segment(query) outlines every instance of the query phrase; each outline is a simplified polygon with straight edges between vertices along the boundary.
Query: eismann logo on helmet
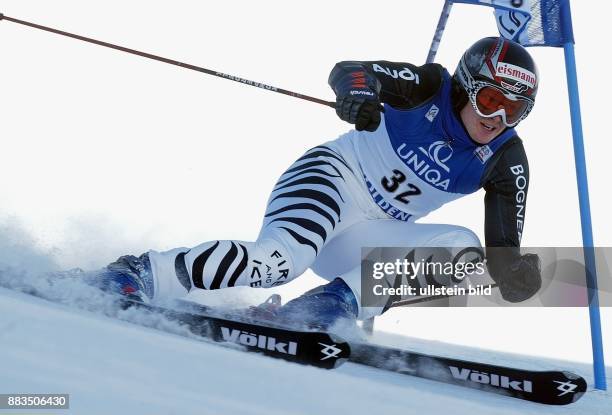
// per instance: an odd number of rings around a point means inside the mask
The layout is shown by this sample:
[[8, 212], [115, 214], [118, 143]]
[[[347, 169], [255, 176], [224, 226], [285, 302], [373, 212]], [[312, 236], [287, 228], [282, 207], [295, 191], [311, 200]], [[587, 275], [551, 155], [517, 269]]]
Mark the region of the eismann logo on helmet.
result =
[[530, 71], [520, 67], [504, 62], [498, 62], [496, 69], [496, 76], [502, 77], [510, 79], [521, 82], [529, 86], [530, 88], [534, 88], [536, 84], [536, 77], [534, 73]]

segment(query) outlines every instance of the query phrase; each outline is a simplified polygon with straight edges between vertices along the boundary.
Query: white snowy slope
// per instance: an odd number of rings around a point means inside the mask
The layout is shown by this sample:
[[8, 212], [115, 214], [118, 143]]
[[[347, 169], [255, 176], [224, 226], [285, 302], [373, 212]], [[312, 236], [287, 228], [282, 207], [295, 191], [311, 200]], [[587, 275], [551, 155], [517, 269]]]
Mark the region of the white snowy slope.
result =
[[[562, 407], [551, 407], [455, 386], [382, 371], [350, 363], [335, 370], [323, 370], [247, 353], [175, 334], [168, 333], [37, 298], [0, 287], [0, 392], [5, 393], [70, 393], [70, 410], [59, 410], [52, 413], [89, 414], [330, 414], [492, 414], [609, 414], [612, 407], [612, 394], [591, 390], [577, 403]], [[589, 366], [585, 364], [525, 358], [431, 343], [431, 351], [468, 358], [533, 367], [569, 368], [585, 376], [591, 382]], [[428, 350], [427, 343], [404, 338], [386, 340]], [[179, 330], [165, 322], [167, 330]], [[24, 412], [1, 410], [2, 414]]]

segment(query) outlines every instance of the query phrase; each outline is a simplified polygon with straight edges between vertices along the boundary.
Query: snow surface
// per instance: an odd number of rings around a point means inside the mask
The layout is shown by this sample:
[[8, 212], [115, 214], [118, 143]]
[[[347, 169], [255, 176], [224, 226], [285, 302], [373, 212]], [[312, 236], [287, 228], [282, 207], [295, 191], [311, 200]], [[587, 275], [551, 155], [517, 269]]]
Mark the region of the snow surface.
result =
[[[68, 304], [57, 304], [13, 290], [0, 287], [0, 390], [4, 393], [70, 393], [70, 410], [57, 410], [52, 413], [95, 414], [330, 414], [373, 414], [435, 414], [452, 410], [453, 414], [490, 414], [494, 410], [496, 414], [609, 414], [612, 407], [611, 392], [590, 391], [577, 403], [563, 407], [551, 407], [441, 383], [383, 371], [351, 363], [334, 370], [326, 370], [294, 364], [217, 345], [195, 338], [173, 323], [158, 317], [146, 316], [138, 310], [99, 314], [111, 312], [110, 300], [99, 295], [92, 300], [99, 312], [91, 311], [78, 299], [89, 292], [77, 284], [70, 294], [59, 300]], [[572, 370], [586, 377], [591, 384], [589, 364], [537, 359], [408, 338], [379, 334], [376, 341], [433, 353], [532, 368], [562, 368]], [[2, 285], [8, 285], [6, 272], [2, 277]], [[61, 291], [51, 288], [49, 297]], [[21, 277], [14, 287], [28, 279]]]
[[[298, 365], [213, 344], [197, 338], [178, 325], [159, 316], [146, 315], [139, 310], [118, 310], [111, 297], [73, 278], [48, 278], [49, 273], [58, 271], [57, 254], [41, 248], [29, 234], [14, 224], [6, 223], [0, 226], [0, 393], [70, 393], [71, 408], [53, 413], [94, 414], [328, 414], [414, 414], [524, 414], [610, 414], [612, 406], [612, 393], [593, 390], [589, 353], [574, 345], [588, 344], [587, 319], [576, 309], [552, 309], [552, 315], [543, 309], [511, 309], [506, 317], [499, 310], [422, 308], [395, 310], [378, 319], [372, 341], [421, 352], [524, 368], [572, 370], [586, 378], [591, 390], [577, 403], [563, 407], [552, 407], [348, 363], [332, 371]], [[240, 306], [257, 301], [270, 290], [251, 290], [243, 289], [219, 290], [211, 296], [197, 295], [189, 296], [194, 301]], [[45, 294], [44, 299], [25, 294], [32, 290]], [[289, 283], [284, 292], [301, 291]], [[453, 336], [461, 331], [464, 337], [457, 342]], [[612, 368], [608, 368], [608, 382], [612, 385]], [[604, 308], [604, 317], [610, 318], [610, 308]], [[399, 336], [408, 333], [419, 338]], [[436, 341], [445, 335], [449, 341]]]

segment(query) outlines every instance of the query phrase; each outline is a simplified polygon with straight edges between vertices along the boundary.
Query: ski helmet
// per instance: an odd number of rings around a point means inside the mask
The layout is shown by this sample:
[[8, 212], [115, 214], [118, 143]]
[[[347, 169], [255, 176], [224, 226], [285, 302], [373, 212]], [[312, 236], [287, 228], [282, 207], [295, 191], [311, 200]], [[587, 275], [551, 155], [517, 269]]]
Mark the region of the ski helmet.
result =
[[476, 42], [464, 53], [458, 65], [453, 78], [465, 92], [473, 108], [480, 116], [487, 117], [501, 116], [505, 126], [513, 127], [526, 118], [534, 105], [539, 81], [537, 68], [532, 58], [525, 48], [517, 43], [501, 37], [487, 37]]

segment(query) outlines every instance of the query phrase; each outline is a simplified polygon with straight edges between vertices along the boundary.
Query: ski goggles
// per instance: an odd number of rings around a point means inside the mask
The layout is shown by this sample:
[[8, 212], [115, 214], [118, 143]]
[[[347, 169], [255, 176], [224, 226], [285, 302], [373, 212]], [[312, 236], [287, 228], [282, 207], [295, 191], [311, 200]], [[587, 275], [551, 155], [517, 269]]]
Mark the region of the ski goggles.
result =
[[471, 103], [478, 115], [483, 117], [490, 118], [497, 116], [501, 117], [505, 126], [510, 127], [514, 127], [529, 114], [534, 104], [533, 100], [523, 97], [508, 93], [496, 87], [489, 84], [483, 83], [470, 98]]

